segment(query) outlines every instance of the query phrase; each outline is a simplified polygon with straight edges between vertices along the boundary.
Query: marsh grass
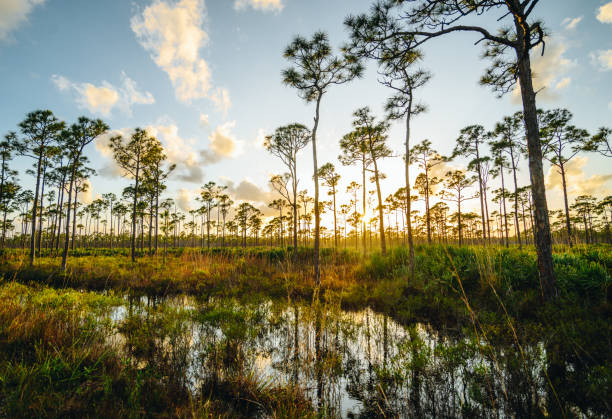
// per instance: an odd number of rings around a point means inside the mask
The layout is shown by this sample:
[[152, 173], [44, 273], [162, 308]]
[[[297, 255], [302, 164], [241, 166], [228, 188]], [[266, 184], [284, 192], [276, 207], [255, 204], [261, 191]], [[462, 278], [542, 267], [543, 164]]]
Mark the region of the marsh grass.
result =
[[[163, 305], [134, 308], [118, 321], [111, 318], [114, 309], [125, 304], [125, 300], [111, 294], [104, 296], [97, 293], [55, 289], [39, 286], [33, 287], [6, 281], [0, 285], [0, 416], [7, 417], [101, 417], [180, 416], [231, 417], [256, 412], [266, 412], [273, 417], [310, 417], [314, 410], [298, 388], [265, 381], [255, 375], [233, 374], [216, 381], [214, 393], [205, 392], [207, 383], [198, 390], [189, 386], [188, 359], [193, 340], [187, 320], [193, 317], [192, 311]], [[241, 405], [233, 406], [234, 401], [240, 401]]]

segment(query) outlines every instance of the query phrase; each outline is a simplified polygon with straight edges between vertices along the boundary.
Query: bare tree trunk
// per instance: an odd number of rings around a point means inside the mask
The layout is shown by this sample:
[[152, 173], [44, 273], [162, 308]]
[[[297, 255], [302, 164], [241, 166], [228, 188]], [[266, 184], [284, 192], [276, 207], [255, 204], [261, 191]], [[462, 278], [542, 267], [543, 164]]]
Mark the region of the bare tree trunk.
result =
[[566, 226], [568, 237], [568, 243], [570, 247], [573, 247], [571, 224], [569, 209], [566, 180], [564, 164], [560, 164], [560, 172], [562, 180], [563, 193], [564, 201], [565, 216], [566, 220]]
[[509, 248], [509, 237], [508, 224], [507, 215], [506, 198], [505, 200], [506, 192], [504, 179], [503, 168], [503, 164], [500, 168], [501, 179], [502, 183], [502, 193], [503, 211], [505, 235], [505, 246]]
[[381, 243], [381, 252], [383, 256], [386, 255], [386, 245], [384, 225], [383, 206], [380, 188], [379, 174], [377, 166], [377, 162], [373, 155], [372, 144], [370, 139], [370, 150], [371, 150], [375, 173], [375, 178], [377, 193], [378, 203], [379, 223], [379, 227]]
[[71, 250], [74, 250], [75, 246], [76, 233], [77, 217], [76, 219], [77, 215], [78, 199], [77, 201], [78, 194], [78, 190], [76, 186], [75, 184], [74, 204], [73, 207], [73, 229], [72, 233]]
[[[531, 184], [535, 210], [534, 214], [535, 226], [534, 231], [540, 281], [541, 288], [544, 299], [548, 300], [557, 296], [557, 289], [552, 257], [552, 241], [548, 213], [542, 159], [542, 154], [537, 117], [536, 95], [533, 89], [529, 50], [517, 49], [518, 73], [522, 98], [524, 119], [527, 137], [527, 143]], [[521, 44], [526, 45], [530, 41], [522, 38], [523, 34], [521, 22], [516, 21], [517, 31]]]
[[133, 192], [134, 194], [133, 198], [132, 219], [131, 244], [131, 258], [132, 262], [135, 262], [136, 231], [137, 211], [137, 204], [139, 177], [139, 160], [137, 163], [135, 178], [135, 187]]
[[462, 246], [462, 231], [461, 212], [461, 196], [459, 193], [457, 201], [458, 205], [458, 239], [459, 246]]
[[[64, 198], [65, 186], [65, 175], [61, 182], [61, 194], [58, 212], [57, 236], [55, 242], [55, 251], [57, 252], [61, 238], [61, 232], [63, 213]], [[55, 227], [54, 229], [54, 235], [55, 233]]]
[[484, 201], [486, 218], [487, 230], [488, 243], [491, 244], [491, 235], [490, 224], [488, 206], [487, 198], [486, 185], [483, 187]]
[[[411, 112], [409, 111], [406, 117], [405, 155], [405, 171], [406, 193], [406, 221], [408, 237], [409, 257], [409, 266], [411, 275], [414, 276], [414, 248], [413, 235], [411, 223], [411, 191], [409, 171], [410, 161], [410, 124]], [[411, 94], [410, 103], [410, 110], [412, 106], [412, 96]]]
[[148, 237], [148, 243], [149, 255], [152, 255], [153, 245], [152, 240], [153, 242], [153, 236], [152, 238], [153, 232], [153, 218], [154, 206], [152, 201], [151, 199], [150, 205], [149, 216]]
[[518, 215], [518, 187], [516, 173], [517, 169], [514, 160], [514, 154], [511, 148], [511, 154], [513, 174], [514, 186], [514, 205], [515, 209], [514, 213], [515, 223], [515, 229], [520, 250], [522, 248], [522, 244], [520, 232], [520, 227]]
[[[4, 179], [5, 175], [6, 159], [3, 153], [2, 161], [0, 162], [1, 166], [0, 179], [0, 204], [2, 203], [1, 199], [4, 199]], [[4, 215], [3, 219], [4, 219], [2, 226], [2, 236], [0, 246], [3, 250], [5, 245], [6, 229], [6, 220], [8, 200], [4, 207]]]
[[425, 172], [426, 186], [425, 190], [426, 210], [426, 218], [427, 236], [428, 244], [431, 244], [431, 229], [430, 220], [429, 197], [429, 172], [427, 167], [427, 163], [425, 161]]
[[332, 190], [333, 200], [333, 205], [334, 225], [334, 240], [335, 248], [339, 247], [338, 246], [337, 226], [336, 205], [336, 192], [335, 187], [334, 185]]
[[41, 184], [40, 204], [39, 217], [39, 225], [37, 242], [36, 244], [38, 257], [42, 256], [41, 255], [42, 231], [43, 229], [43, 222], [44, 202], [45, 194], [44, 196], [46, 176], [47, 165], [46, 161], [43, 165], [43, 170]]
[[362, 165], [362, 181], [363, 185], [362, 192], [363, 197], [362, 198], [363, 215], [362, 222], [362, 237], [363, 253], [365, 258], [367, 252], [367, 246], [366, 227], [366, 223], [365, 221], [367, 208], [366, 203], [366, 177], [365, 172], [366, 174], [365, 156], [363, 156]]
[[[71, 203], [73, 187], [75, 182], [76, 171], [76, 167], [73, 166], [70, 180], [70, 184], [68, 192], [67, 212], [66, 217], [65, 235], [64, 246], [62, 255], [61, 270], [64, 271], [66, 270], [67, 257], [70, 237], [70, 223]], [[76, 227], [76, 217], [73, 221], [73, 223]], [[75, 194], [75, 210], [76, 208], [76, 192]], [[75, 218], [76, 216], [76, 209], [75, 211]], [[74, 235], [73, 237], [73, 243], [74, 241]]]
[[315, 225], [314, 250], [314, 277], [316, 287], [320, 286], [319, 245], [320, 247], [320, 223], [319, 200], [319, 191], [318, 170], [316, 144], [316, 136], [319, 122], [320, 112], [320, 106], [321, 98], [323, 93], [319, 90], [316, 104], [316, 108], [314, 122], [314, 126], [312, 132], [313, 160], [314, 173], [313, 177], [315, 190], [314, 199]]
[[29, 261], [30, 265], [33, 265], [35, 256], [35, 250], [36, 228], [36, 221], [38, 206], [39, 192], [41, 173], [42, 162], [43, 156], [43, 149], [42, 146], [40, 151], [37, 165], [37, 178], [35, 187], [34, 200], [32, 208], [31, 232], [30, 245], [30, 252]]
[[482, 173], [478, 145], [476, 145], [476, 156], [478, 163], [477, 169], [478, 171], [479, 194], [481, 211], [483, 241], [485, 244], [487, 234], [485, 220], [484, 195]]

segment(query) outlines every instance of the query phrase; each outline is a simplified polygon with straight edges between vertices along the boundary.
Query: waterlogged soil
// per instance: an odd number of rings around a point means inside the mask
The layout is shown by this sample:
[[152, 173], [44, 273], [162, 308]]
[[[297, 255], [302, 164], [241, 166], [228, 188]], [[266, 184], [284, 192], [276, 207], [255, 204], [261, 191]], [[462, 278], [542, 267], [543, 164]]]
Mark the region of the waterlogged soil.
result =
[[[337, 304], [323, 302], [307, 305], [289, 301], [246, 304], [230, 300], [207, 300], [182, 297], [169, 299], [126, 299], [124, 304], [115, 308], [110, 315], [116, 331], [111, 340], [141, 366], [153, 363], [171, 379], [184, 385], [194, 394], [215, 394], [215, 384], [228, 377], [241, 374], [256, 376], [262, 383], [298, 386], [321, 414], [333, 417], [537, 417], [552, 413], [545, 407], [554, 405], [555, 393], [548, 384], [547, 371], [550, 366], [544, 344], [495, 346], [488, 342], [487, 337], [475, 332], [437, 329], [427, 324], [400, 325], [388, 317], [368, 309], [350, 312], [341, 310]], [[593, 412], [583, 411], [577, 406], [569, 406], [574, 416], [592, 416]]]

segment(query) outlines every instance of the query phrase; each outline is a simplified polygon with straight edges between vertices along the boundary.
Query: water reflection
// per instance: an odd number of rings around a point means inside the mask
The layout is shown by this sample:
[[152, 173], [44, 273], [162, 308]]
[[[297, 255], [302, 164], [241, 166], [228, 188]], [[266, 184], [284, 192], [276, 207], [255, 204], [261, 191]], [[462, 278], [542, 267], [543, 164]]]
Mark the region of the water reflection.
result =
[[[500, 347], [489, 346], [483, 337], [460, 338], [446, 330], [435, 330], [427, 324], [400, 325], [390, 318], [367, 309], [357, 312], [342, 311], [337, 303], [325, 302], [309, 305], [292, 302], [256, 304], [239, 304], [234, 301], [211, 300], [202, 302], [183, 297], [169, 300], [129, 299], [110, 316], [117, 325], [116, 345], [122, 345], [132, 361], [142, 368], [154, 367], [161, 380], [167, 380], [178, 389], [203, 397], [221, 393], [227, 378], [239, 375], [258, 377], [266, 382], [291, 384], [300, 388], [320, 412], [332, 417], [362, 418], [369, 417], [532, 417], [545, 415], [550, 396], [546, 380], [546, 351], [542, 345], [518, 348], [511, 344]], [[577, 416], [584, 414], [575, 408]]]

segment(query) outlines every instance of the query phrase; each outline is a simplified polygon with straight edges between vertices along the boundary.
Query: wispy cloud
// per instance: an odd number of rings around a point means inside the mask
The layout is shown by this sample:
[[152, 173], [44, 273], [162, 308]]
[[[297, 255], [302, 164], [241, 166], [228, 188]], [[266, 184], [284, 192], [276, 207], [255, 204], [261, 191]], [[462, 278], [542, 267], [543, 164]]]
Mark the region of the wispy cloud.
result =
[[217, 88], [214, 93], [210, 97], [218, 111], [222, 112], [225, 117], [231, 107], [231, 101], [228, 90], [224, 88]]
[[561, 90], [569, 86], [571, 82], [571, 78], [570, 77], [566, 77], [562, 79], [555, 85], [555, 90]]
[[234, 8], [240, 11], [250, 7], [256, 10], [280, 12], [284, 7], [282, 0], [234, 0]]
[[566, 29], [571, 30], [575, 29], [578, 24], [582, 21], [583, 17], [584, 16], [578, 16], [580, 17], [571, 18], [567, 18], [562, 21], [562, 24]]

